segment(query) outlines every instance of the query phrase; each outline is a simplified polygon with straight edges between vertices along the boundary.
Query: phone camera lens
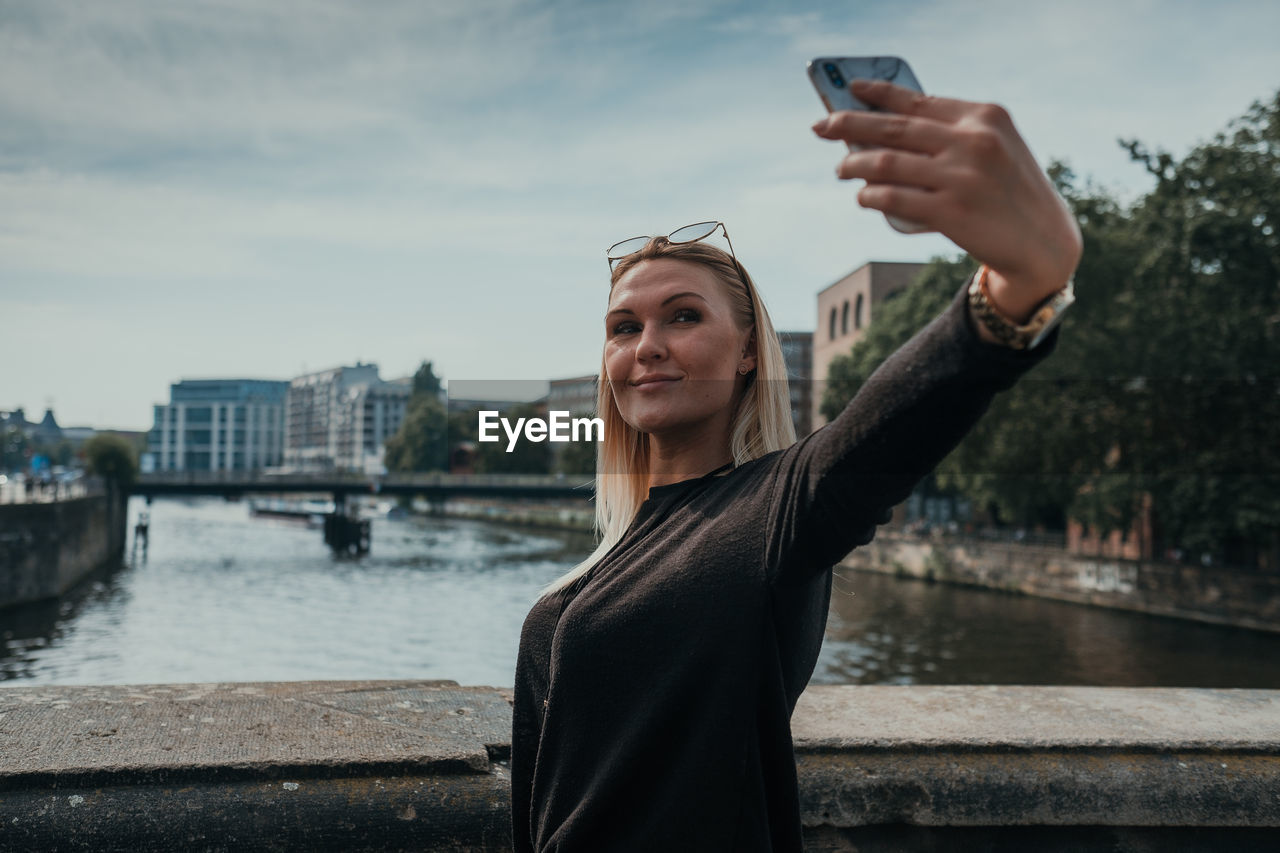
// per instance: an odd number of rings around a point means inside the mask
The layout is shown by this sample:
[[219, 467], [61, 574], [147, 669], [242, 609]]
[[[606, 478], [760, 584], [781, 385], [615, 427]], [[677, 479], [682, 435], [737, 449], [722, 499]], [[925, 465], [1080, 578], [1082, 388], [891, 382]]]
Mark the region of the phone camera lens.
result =
[[845, 82], [837, 66], [833, 63], [824, 63], [824, 70], [827, 74], [833, 86], [842, 89], [845, 87]]

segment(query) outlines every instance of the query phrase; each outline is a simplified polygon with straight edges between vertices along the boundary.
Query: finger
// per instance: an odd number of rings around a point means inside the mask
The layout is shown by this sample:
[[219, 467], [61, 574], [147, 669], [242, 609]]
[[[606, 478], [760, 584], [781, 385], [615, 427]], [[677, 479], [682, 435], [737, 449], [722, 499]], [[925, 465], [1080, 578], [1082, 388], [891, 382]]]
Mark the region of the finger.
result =
[[860, 178], [872, 183], [885, 183], [935, 189], [940, 185], [942, 177], [941, 169], [931, 157], [919, 154], [880, 148], [873, 150], [854, 152], [842, 159], [836, 171], [838, 177], [845, 180]]
[[858, 191], [857, 200], [861, 206], [929, 227], [932, 230], [938, 230], [934, 222], [937, 211], [937, 193], [928, 189], [889, 184], [869, 184]]
[[830, 115], [825, 122], [814, 125], [815, 132], [826, 139], [839, 139], [851, 144], [866, 146], [879, 146], [928, 153], [936, 153], [946, 148], [949, 143], [946, 126], [934, 121], [897, 114], [860, 111], [840, 111]]
[[957, 121], [972, 105], [968, 102], [924, 94], [880, 80], [857, 79], [851, 82], [850, 88], [855, 97], [867, 104], [895, 113], [920, 116], [948, 122]]

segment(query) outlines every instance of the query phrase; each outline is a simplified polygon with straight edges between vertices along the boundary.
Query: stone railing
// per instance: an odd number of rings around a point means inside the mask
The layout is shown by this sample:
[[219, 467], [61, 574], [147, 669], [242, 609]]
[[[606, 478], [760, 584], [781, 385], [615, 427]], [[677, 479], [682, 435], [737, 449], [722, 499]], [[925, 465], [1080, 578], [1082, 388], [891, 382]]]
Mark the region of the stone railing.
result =
[[[299, 683], [84, 687], [0, 688], [0, 850], [51, 850], [508, 850], [510, 691], [442, 682], [303, 682]], [[1264, 849], [1280, 833], [1280, 691], [1047, 687], [812, 687], [803, 697], [793, 719], [808, 850], [1012, 849]]]

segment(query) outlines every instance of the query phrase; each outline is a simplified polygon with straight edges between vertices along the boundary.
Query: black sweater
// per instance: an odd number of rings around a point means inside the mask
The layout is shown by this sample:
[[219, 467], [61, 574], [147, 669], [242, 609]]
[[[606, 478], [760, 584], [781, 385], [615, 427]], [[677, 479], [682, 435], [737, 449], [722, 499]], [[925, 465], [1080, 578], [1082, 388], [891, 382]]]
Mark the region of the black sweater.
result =
[[522, 628], [516, 676], [512, 758], [513, 837], [517, 851], [796, 851], [802, 848], [796, 772], [789, 725], [791, 713], [814, 668], [825, 628], [833, 566], [853, 548], [868, 543], [890, 512], [969, 430], [993, 397], [1052, 350], [1057, 333], [1030, 353], [982, 342], [969, 324], [962, 291], [947, 310], [886, 361], [835, 420], [789, 448], [740, 466], [729, 473], [652, 488], [624, 536], [580, 583], [536, 602]]

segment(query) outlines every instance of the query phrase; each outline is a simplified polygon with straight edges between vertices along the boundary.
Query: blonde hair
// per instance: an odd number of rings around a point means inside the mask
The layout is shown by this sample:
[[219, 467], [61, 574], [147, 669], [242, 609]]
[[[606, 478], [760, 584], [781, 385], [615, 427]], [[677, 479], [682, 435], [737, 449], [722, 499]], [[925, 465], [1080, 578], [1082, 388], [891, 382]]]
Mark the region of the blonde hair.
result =
[[[735, 467], [795, 443], [796, 438], [792, 419], [786, 369], [781, 346], [766, 309], [750, 276], [728, 253], [704, 242], [670, 244], [664, 237], [654, 237], [642, 250], [626, 257], [612, 270], [611, 289], [626, 273], [643, 261], [665, 258], [700, 264], [710, 269], [727, 293], [739, 329], [753, 328], [756, 345], [756, 369], [750, 373], [731, 422], [730, 448]], [[595, 550], [583, 561], [541, 591], [544, 596], [564, 588], [579, 580], [620, 540], [648, 494], [649, 464], [649, 438], [624, 421], [614, 400], [602, 354], [597, 395], [597, 415], [604, 420], [603, 440], [598, 444], [595, 489], [595, 528], [600, 540]]]

